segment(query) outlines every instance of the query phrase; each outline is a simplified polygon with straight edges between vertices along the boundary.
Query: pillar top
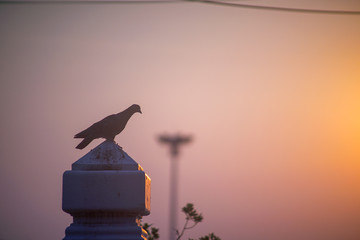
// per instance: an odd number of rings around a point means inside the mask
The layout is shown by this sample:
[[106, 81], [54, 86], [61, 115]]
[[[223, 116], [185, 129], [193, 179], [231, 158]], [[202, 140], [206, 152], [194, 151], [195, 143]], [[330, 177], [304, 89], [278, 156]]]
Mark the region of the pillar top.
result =
[[106, 140], [93, 149], [78, 160], [72, 164], [72, 170], [117, 170], [128, 170], [126, 171], [132, 170], [136, 171], [137, 170], [143, 171], [142, 167], [134, 160], [124, 151], [123, 151], [121, 147], [113, 141]]

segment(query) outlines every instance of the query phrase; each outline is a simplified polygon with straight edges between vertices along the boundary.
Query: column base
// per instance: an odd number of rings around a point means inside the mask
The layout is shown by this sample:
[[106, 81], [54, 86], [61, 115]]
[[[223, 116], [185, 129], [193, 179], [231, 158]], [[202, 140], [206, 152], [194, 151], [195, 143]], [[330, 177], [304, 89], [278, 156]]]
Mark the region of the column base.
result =
[[89, 217], [89, 215], [85, 216], [74, 216], [74, 222], [70, 226], [66, 228], [65, 233], [65, 238], [62, 240], [144, 240], [148, 239], [148, 235], [146, 231], [140, 226], [140, 219], [136, 217], [132, 216], [114, 216], [110, 217], [98, 216], [96, 214]]

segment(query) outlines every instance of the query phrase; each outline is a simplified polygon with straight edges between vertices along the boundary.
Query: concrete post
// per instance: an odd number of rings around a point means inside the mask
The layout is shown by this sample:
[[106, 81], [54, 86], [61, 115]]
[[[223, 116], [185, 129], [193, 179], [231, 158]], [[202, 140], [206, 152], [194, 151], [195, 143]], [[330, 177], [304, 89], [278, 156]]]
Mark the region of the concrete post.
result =
[[65, 230], [65, 240], [147, 240], [147, 234], [140, 225], [140, 220], [142, 216], [150, 214], [150, 198], [151, 180], [139, 165], [115, 143], [110, 141], [105, 141], [74, 163], [72, 165], [72, 170], [64, 172], [63, 179], [63, 199], [62, 206], [63, 210], [73, 216], [73, 223]]

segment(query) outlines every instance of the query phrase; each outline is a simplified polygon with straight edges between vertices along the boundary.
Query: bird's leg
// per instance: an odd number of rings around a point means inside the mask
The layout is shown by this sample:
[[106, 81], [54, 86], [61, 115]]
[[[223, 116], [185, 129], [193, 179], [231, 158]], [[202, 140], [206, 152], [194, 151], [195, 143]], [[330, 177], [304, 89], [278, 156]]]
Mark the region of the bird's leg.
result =
[[120, 148], [122, 155], [121, 159], [122, 158], [125, 158], [125, 155], [123, 150], [121, 146], [117, 143], [116, 143], [115, 139], [114, 141], [115, 136], [111, 136], [111, 137], [106, 138], [106, 140], [114, 143]]
[[116, 143], [114, 139], [115, 138], [106, 138], [105, 137], [106, 141]]

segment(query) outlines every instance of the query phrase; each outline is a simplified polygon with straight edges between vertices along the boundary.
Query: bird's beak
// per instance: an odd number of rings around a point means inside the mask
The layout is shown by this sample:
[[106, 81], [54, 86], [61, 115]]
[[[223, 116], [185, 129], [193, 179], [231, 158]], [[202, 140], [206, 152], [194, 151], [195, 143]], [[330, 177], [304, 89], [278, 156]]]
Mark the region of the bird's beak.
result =
[[140, 113], [142, 114], [142, 111], [140, 109], [139, 112]]

